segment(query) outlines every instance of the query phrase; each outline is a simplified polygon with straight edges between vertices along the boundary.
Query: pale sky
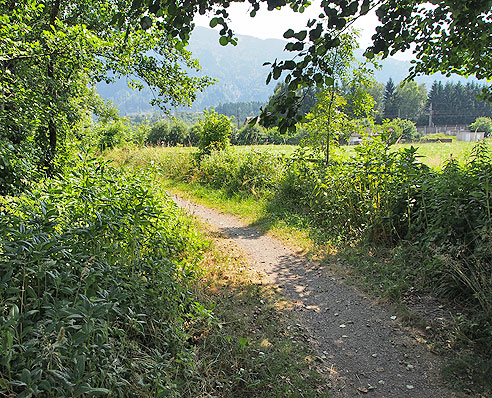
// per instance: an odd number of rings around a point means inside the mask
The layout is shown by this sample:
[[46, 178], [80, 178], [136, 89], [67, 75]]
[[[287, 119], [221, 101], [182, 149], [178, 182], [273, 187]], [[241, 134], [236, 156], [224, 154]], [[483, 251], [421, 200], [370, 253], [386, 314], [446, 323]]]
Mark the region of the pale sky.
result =
[[[312, 6], [308, 7], [303, 14], [293, 12], [290, 8], [285, 7], [280, 10], [267, 11], [266, 4], [262, 4], [263, 7], [253, 19], [249, 15], [250, 7], [249, 3], [232, 3], [228, 10], [230, 15], [230, 21], [229, 25], [236, 34], [253, 36], [262, 39], [274, 38], [275, 39], [283, 39], [283, 34], [287, 29], [292, 28], [295, 32], [306, 28], [307, 21], [311, 18], [317, 18], [321, 10], [317, 4], [319, 1], [313, 1]], [[366, 48], [371, 42], [371, 37], [374, 33], [378, 21], [374, 11], [356, 21], [353, 26], [360, 31], [360, 38], [359, 43], [362, 48]], [[196, 25], [208, 27], [211, 16], [198, 16], [194, 18]], [[398, 54], [394, 58], [407, 60], [413, 58], [408, 54]]]

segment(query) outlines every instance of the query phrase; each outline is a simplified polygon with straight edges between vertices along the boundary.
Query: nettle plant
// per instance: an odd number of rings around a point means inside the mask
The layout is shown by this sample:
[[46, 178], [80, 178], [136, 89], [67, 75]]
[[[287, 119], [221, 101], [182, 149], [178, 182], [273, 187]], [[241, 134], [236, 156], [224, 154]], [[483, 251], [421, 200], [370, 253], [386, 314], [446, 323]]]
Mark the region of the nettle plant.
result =
[[175, 378], [188, 362], [191, 352], [186, 343], [186, 323], [208, 315], [205, 309], [192, 299], [189, 286], [196, 272], [196, 265], [203, 247], [191, 224], [180, 215], [174, 203], [153, 185], [150, 178], [121, 173], [99, 162], [82, 160], [59, 179], [48, 181], [38, 188], [15, 199], [3, 197], [0, 204], [0, 340], [0, 395], [23, 397], [40, 395], [49, 397], [98, 395], [129, 396], [135, 394], [154, 396], [161, 394], [174, 396], [177, 390]]

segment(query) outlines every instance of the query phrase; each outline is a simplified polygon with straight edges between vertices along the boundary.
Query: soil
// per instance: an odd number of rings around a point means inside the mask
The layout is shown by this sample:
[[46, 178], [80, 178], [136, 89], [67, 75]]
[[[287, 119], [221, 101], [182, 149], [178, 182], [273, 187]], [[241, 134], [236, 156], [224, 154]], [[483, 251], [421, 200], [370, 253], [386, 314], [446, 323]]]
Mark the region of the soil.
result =
[[412, 397], [418, 398], [461, 397], [469, 396], [446, 389], [445, 382], [439, 379], [440, 358], [427, 349], [420, 335], [402, 325], [390, 308], [374, 301], [354, 288], [343, 283], [343, 278], [323, 267], [317, 262], [298, 254], [276, 238], [261, 233], [255, 229], [246, 225], [234, 216], [173, 196], [175, 202], [189, 213], [216, 228], [237, 244], [256, 271], [261, 275], [262, 281], [280, 290], [283, 296], [292, 303], [297, 316], [323, 362], [324, 369], [328, 374], [332, 392], [334, 397], [357, 397], [363, 395], [385, 398]]

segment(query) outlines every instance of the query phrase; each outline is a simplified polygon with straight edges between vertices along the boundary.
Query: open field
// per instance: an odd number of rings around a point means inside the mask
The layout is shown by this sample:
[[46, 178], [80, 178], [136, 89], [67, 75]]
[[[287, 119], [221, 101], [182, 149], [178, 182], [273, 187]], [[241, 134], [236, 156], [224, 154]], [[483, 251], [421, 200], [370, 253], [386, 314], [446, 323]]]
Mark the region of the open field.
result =
[[[412, 146], [417, 147], [421, 162], [433, 168], [440, 168], [449, 158], [454, 158], [459, 161], [463, 161], [469, 158], [472, 149], [475, 143], [471, 142], [460, 142], [454, 141], [450, 143], [414, 143], [398, 144], [394, 146], [395, 149], [408, 148]], [[147, 147], [142, 150], [137, 152], [133, 152], [133, 156], [137, 156], [142, 155], [142, 160], [146, 163], [150, 160], [158, 161], [165, 154], [176, 154], [195, 153], [198, 148], [192, 147]], [[261, 151], [268, 151], [274, 153], [282, 153], [290, 157], [299, 147], [294, 145], [258, 145], [250, 146], [235, 146], [236, 150], [241, 153], [248, 152], [252, 150]], [[344, 146], [334, 149], [334, 156], [340, 158], [350, 158], [355, 152], [355, 146]], [[116, 160], [119, 155], [127, 150], [122, 149], [113, 151], [109, 154], [109, 158]], [[492, 141], [487, 139], [488, 147], [492, 149]]]

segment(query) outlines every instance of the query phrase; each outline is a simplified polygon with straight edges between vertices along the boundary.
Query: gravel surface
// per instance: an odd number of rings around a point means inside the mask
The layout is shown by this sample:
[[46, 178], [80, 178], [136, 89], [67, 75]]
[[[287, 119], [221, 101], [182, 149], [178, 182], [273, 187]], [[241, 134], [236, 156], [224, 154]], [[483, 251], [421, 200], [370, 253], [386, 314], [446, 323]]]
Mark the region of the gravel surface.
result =
[[385, 308], [343, 283], [336, 275], [330, 275], [315, 262], [297, 254], [278, 240], [245, 225], [236, 217], [172, 196], [176, 203], [188, 212], [216, 228], [236, 242], [266, 283], [279, 287], [284, 297], [293, 303], [297, 315], [330, 375], [331, 389], [335, 397], [357, 397], [362, 395], [393, 398], [404, 397], [428, 398], [445, 397], [463, 397], [467, 396], [447, 390], [437, 376], [439, 369], [439, 357], [426, 350], [424, 345], [418, 342], [418, 336], [413, 335], [403, 328], [390, 309]]

